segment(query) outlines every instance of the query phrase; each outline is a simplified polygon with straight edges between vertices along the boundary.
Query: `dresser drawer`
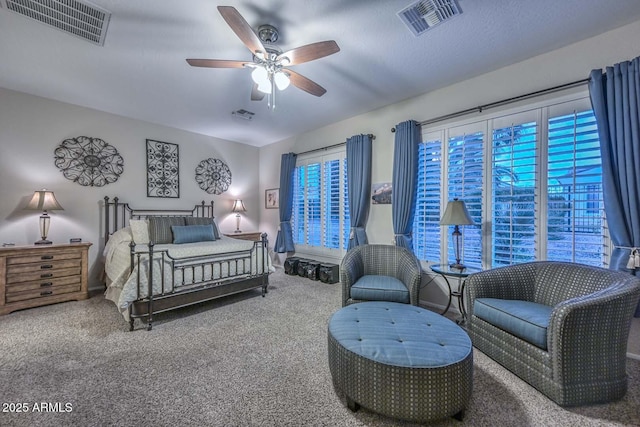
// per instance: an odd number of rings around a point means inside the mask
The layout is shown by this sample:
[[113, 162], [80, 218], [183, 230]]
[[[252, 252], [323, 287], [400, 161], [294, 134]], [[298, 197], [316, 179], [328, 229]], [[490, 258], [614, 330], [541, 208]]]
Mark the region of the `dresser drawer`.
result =
[[6, 284], [6, 293], [9, 294], [17, 293], [26, 291], [45, 290], [62, 286], [80, 284], [81, 282], [81, 278], [78, 274], [57, 278], [48, 278], [32, 281], [26, 281], [19, 283]]
[[80, 275], [82, 263], [80, 259], [70, 259], [66, 260], [38, 263], [40, 264], [17, 264], [8, 266], [6, 278], [8, 284], [44, 279], [63, 277], [71, 275]]
[[81, 284], [78, 282], [77, 284], [73, 284], [49, 288], [26, 291], [6, 294], [6, 303], [10, 303], [27, 300], [31, 300], [51, 296], [81, 291]]
[[62, 260], [76, 259], [79, 260], [81, 256], [77, 251], [72, 252], [57, 252], [33, 255], [7, 257], [7, 265], [8, 267], [16, 265], [25, 264], [44, 264]]

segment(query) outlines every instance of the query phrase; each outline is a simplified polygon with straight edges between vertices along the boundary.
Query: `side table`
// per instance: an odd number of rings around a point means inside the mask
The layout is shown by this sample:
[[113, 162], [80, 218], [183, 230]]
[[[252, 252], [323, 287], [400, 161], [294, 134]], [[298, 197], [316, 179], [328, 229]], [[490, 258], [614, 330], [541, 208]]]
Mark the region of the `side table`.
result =
[[[463, 325], [466, 321], [466, 311], [464, 307], [464, 287], [466, 282], [466, 278], [470, 275], [482, 271], [481, 269], [472, 267], [466, 267], [462, 269], [452, 267], [447, 264], [430, 265], [431, 270], [443, 277], [448, 287], [449, 293], [449, 299], [446, 307], [441, 314], [443, 315], [447, 313], [451, 305], [453, 297], [458, 298], [458, 308], [461, 314], [461, 318], [456, 323]], [[449, 278], [453, 278], [457, 279], [457, 286], [454, 290], [451, 285]]]
[[224, 233], [225, 236], [238, 239], [244, 240], [257, 241], [261, 241], [262, 237], [262, 232], [241, 232], [239, 233]]

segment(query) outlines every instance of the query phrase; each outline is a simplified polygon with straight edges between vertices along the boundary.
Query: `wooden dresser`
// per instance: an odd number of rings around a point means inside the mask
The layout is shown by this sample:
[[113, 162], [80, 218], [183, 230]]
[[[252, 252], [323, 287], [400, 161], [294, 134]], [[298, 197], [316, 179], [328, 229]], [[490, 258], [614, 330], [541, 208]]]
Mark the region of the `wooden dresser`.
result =
[[66, 301], [86, 299], [88, 295], [88, 250], [92, 243], [78, 243], [74, 244], [57, 244], [37, 246], [0, 247], [0, 316], [13, 311], [28, 308]]

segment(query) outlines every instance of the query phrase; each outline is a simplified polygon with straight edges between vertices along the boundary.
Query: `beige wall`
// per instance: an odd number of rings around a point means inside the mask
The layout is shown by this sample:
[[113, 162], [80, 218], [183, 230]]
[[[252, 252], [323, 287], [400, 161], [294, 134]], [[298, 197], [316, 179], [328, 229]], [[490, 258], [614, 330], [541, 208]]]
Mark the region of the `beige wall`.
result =
[[[100, 253], [103, 243], [101, 224], [103, 198], [117, 196], [134, 207], [153, 208], [183, 208], [203, 201], [215, 201], [215, 215], [221, 231], [233, 231], [236, 227], [234, 215], [230, 213], [233, 199], [238, 196], [244, 200], [248, 212], [242, 217], [242, 230], [257, 230], [263, 200], [258, 187], [259, 152], [257, 148], [109, 114], [0, 88], [0, 203], [0, 243], [30, 244], [39, 239], [37, 212], [22, 210], [35, 190], [45, 188], [53, 191], [64, 210], [51, 213], [52, 218], [49, 239], [55, 242], [67, 242], [72, 236], [95, 243], [90, 251], [91, 287], [101, 286], [98, 279], [102, 267]], [[54, 149], [65, 139], [78, 136], [98, 137], [116, 148], [124, 160], [124, 172], [116, 182], [102, 187], [84, 187], [66, 179], [54, 163]], [[180, 195], [178, 199], [150, 198], [146, 196], [146, 138], [179, 144]], [[220, 159], [228, 165], [232, 174], [231, 188], [221, 195], [211, 195], [200, 189], [195, 180], [195, 168], [200, 161], [211, 157]]]
[[[563, 48], [433, 92], [422, 95], [303, 134], [280, 143], [264, 147], [260, 151], [261, 163], [266, 162], [272, 163], [281, 153], [286, 151], [299, 152], [341, 142], [352, 135], [362, 133], [372, 133], [377, 136], [373, 146], [373, 183], [391, 181], [394, 137], [390, 129], [400, 122], [410, 119], [421, 121], [511, 97], [587, 78], [591, 70], [634, 58], [640, 54], [640, 49], [637, 42], [640, 38], [640, 21]], [[390, 205], [371, 206], [367, 230], [370, 243], [390, 243], [393, 237]], [[260, 177], [261, 188], [279, 187], [279, 167], [261, 168]], [[421, 299], [438, 304], [444, 303], [442, 282], [437, 282], [441, 287], [427, 286], [421, 295]], [[278, 217], [270, 214], [261, 216], [261, 228], [275, 236]]]

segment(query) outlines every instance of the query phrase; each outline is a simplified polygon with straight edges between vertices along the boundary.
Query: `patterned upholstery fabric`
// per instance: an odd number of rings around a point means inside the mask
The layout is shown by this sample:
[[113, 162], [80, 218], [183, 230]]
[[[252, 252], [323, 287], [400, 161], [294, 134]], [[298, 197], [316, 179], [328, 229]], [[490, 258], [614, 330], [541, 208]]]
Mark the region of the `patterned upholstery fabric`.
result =
[[399, 280], [395, 278], [387, 276], [369, 275], [364, 275], [351, 287], [351, 297], [356, 300], [379, 301], [385, 301], [405, 303], [410, 303], [410, 297], [409, 292], [405, 285]]
[[183, 226], [186, 224], [183, 216], [170, 217], [152, 216], [148, 218], [149, 226], [149, 236], [151, 241], [155, 244], [171, 244], [173, 241], [173, 236], [171, 228], [172, 225]]
[[349, 250], [343, 258], [340, 268], [340, 279], [342, 286], [343, 306], [354, 303], [364, 301], [351, 296], [351, 288], [361, 277], [370, 275], [387, 276], [397, 279], [404, 284], [409, 294], [409, 303], [417, 307], [419, 300], [419, 289], [421, 277], [421, 268], [418, 260], [412, 252], [405, 248], [392, 245], [371, 244], [358, 246]]
[[335, 387], [344, 392], [351, 407], [356, 407], [353, 403], [388, 416], [422, 423], [455, 415], [461, 417], [471, 398], [473, 377], [473, 349], [468, 335], [457, 325], [444, 317], [424, 309], [405, 304], [389, 302], [364, 302], [343, 307], [330, 318], [328, 329], [328, 347], [329, 365]]
[[[507, 368], [561, 406], [574, 406], [614, 401], [623, 397], [627, 391], [626, 352], [631, 320], [640, 296], [640, 279], [627, 273], [572, 263], [546, 261], [519, 264], [472, 274], [466, 281], [465, 296], [468, 307], [468, 331], [474, 346]], [[475, 312], [476, 299], [489, 298], [528, 301], [552, 307], [547, 330], [547, 350], [538, 347], [478, 317]]]

